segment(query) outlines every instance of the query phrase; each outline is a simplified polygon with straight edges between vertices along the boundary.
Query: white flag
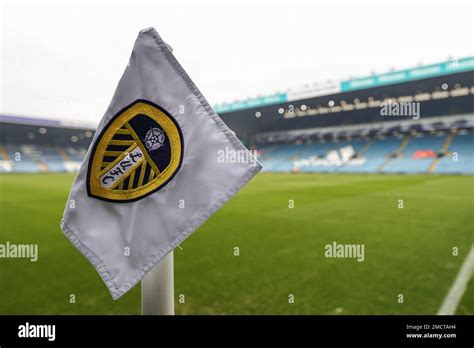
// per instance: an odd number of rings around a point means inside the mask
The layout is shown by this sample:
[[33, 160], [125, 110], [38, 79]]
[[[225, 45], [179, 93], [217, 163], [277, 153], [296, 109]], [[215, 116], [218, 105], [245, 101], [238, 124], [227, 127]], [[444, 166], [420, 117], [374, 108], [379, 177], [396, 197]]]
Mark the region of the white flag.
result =
[[62, 230], [78, 250], [91, 262], [106, 284], [113, 298], [117, 299], [134, 286], [162, 259], [192, 233], [239, 190], [260, 170], [261, 166], [212, 109], [155, 30], [151, 27], [139, 33], [129, 63], [119, 83], [109, 107], [99, 125], [92, 142], [71, 189], [61, 225]]

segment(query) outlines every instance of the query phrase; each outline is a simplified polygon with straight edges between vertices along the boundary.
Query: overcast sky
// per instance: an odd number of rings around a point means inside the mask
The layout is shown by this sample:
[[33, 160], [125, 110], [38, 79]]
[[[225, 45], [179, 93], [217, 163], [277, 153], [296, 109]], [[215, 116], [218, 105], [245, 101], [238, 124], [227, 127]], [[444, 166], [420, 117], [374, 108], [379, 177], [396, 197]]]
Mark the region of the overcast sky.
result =
[[153, 26], [174, 49], [175, 55], [212, 105], [284, 90], [307, 83], [367, 75], [373, 72], [384, 72], [391, 68], [404, 68], [443, 61], [450, 57], [472, 56], [474, 50], [473, 1], [435, 3], [428, 1], [367, 2], [363, 3], [334, 1], [323, 2], [255, 1], [232, 2], [214, 1], [136, 3], [89, 2], [83, 3], [33, 3], [3, 2], [1, 8], [1, 29], [0, 113], [84, 121], [94, 124], [102, 117], [128, 61], [135, 39], [141, 29]]

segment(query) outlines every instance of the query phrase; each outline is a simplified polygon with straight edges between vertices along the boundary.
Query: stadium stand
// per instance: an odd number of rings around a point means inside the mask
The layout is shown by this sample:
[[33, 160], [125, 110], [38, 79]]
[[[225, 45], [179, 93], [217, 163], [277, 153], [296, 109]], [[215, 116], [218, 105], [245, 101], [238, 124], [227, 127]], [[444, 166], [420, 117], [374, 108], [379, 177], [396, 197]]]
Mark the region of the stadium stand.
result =
[[441, 173], [474, 174], [474, 132], [470, 130], [446, 130], [431, 134], [419, 133], [407, 135], [390, 136], [386, 137], [382, 135], [376, 138], [357, 139], [346, 141], [333, 141], [316, 143], [282, 144], [261, 147], [258, 151], [260, 160], [263, 164], [263, 170], [270, 172], [352, 172], [375, 173]]
[[[432, 65], [430, 69], [420, 68], [409, 69], [395, 75], [385, 74], [336, 83], [308, 88], [298, 92], [275, 95], [271, 98], [252, 99], [221, 106], [225, 113], [220, 115], [227, 124], [257, 149], [264, 171], [285, 172], [327, 172], [473, 174], [474, 162], [474, 57], [463, 59], [462, 64], [444, 63]], [[419, 108], [405, 113], [387, 116], [381, 108], [402, 105]], [[431, 69], [438, 74], [409, 79], [414, 76], [419, 76]], [[386, 83], [387, 77], [399, 76], [401, 81]], [[260, 103], [260, 107], [250, 107]], [[280, 102], [271, 104], [276, 99]], [[294, 99], [295, 94], [301, 98]]]
[[72, 172], [78, 169], [86, 153], [94, 132], [92, 128], [74, 125], [66, 125], [57, 121], [0, 115], [0, 173], [16, 172], [23, 173], [62, 172]]
[[[357, 79], [307, 87], [303, 89], [217, 106], [216, 110], [224, 121], [246, 145], [256, 150], [266, 172], [325, 172], [474, 174], [474, 63], [474, 56], [463, 59]], [[0, 115], [0, 172], [61, 172], [77, 170], [84, 158], [94, 133], [93, 126], [69, 124], [59, 121], [4, 115]], [[383, 115], [381, 108], [385, 105], [401, 105], [410, 102], [419, 108], [419, 113], [411, 115]]]
[[451, 143], [447, 149], [447, 154], [441, 158], [434, 172], [441, 173], [457, 173], [474, 174], [474, 132], [463, 131], [454, 136]]

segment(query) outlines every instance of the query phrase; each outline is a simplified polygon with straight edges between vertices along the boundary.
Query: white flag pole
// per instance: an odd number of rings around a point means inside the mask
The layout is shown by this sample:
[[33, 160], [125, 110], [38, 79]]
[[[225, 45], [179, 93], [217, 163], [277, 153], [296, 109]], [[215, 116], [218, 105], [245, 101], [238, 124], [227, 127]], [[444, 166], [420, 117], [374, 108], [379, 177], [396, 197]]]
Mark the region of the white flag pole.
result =
[[[149, 272], [144, 277], [141, 282], [141, 307], [142, 315], [174, 315], [174, 258], [173, 251], [172, 251], [164, 258]], [[166, 43], [169, 50], [173, 52], [172, 47]]]
[[174, 315], [174, 265], [173, 251], [172, 251], [164, 258], [149, 272], [144, 277], [141, 282], [141, 305], [142, 315]]

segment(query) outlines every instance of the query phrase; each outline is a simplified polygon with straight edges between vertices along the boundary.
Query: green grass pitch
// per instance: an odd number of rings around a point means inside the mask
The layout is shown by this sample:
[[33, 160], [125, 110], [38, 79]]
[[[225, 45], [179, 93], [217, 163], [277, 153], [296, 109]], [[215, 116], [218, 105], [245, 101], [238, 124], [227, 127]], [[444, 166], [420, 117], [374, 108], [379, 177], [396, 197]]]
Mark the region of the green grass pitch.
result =
[[[175, 252], [176, 314], [436, 314], [474, 240], [474, 177], [414, 175], [291, 174], [260, 174], [188, 239]], [[73, 176], [69, 174], [8, 174], [0, 176], [0, 243], [38, 243], [40, 259], [35, 263], [22, 259], [0, 259], [0, 314], [140, 314], [140, 288], [136, 287], [118, 301], [113, 301], [101, 279], [93, 268], [60, 231], [59, 225]], [[324, 246], [334, 241], [341, 243], [364, 243], [366, 260], [324, 258]], [[458, 309], [459, 314], [474, 314], [474, 281], [472, 279]], [[453, 256], [453, 247], [459, 248], [459, 256]], [[240, 256], [234, 256], [234, 247], [239, 247]], [[289, 200], [294, 200], [294, 209], [289, 209]], [[75, 294], [75, 303], [70, 303], [70, 294]], [[403, 200], [403, 209], [398, 209], [399, 199]], [[180, 294], [184, 295], [184, 303], [178, 302]], [[294, 303], [289, 303], [290, 294], [294, 295]], [[403, 295], [403, 303], [399, 303], [399, 294]]]

